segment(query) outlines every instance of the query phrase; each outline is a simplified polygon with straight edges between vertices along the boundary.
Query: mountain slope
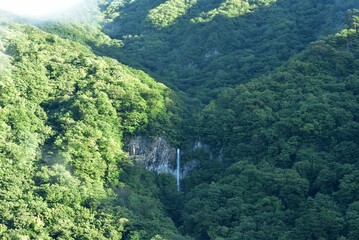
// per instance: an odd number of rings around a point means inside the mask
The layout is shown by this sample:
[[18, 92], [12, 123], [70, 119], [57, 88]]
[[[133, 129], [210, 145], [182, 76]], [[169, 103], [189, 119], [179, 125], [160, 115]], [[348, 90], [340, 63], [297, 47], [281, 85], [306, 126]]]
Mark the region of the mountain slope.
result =
[[[103, 30], [118, 39], [114, 40], [100, 32], [96, 26], [59, 23], [41, 24], [42, 30], [32, 26], [0, 21], [0, 237], [6, 239], [172, 239], [234, 239], [356, 239], [359, 233], [358, 133], [359, 129], [358, 100], [359, 15], [357, 10], [346, 11], [358, 4], [355, 0], [337, 1], [252, 0], [244, 1], [220, 0], [210, 1], [154, 0], [105, 0], [100, 7], [107, 19]], [[127, 139], [143, 136], [150, 138], [160, 136], [181, 147], [183, 172], [180, 192], [176, 191], [175, 179], [170, 175], [152, 173], [136, 165], [125, 149]], [[98, 55], [115, 57], [131, 65], [142, 69], [171, 86], [173, 90], [155, 81], [145, 73], [126, 66], [113, 59]], [[340, 33], [324, 37], [335, 30]]]
[[140, 1], [109, 1], [113, 4], [104, 4], [102, 9], [109, 22], [104, 24], [104, 31], [112, 37], [122, 40], [124, 45], [117, 51], [112, 51], [112, 55], [129, 65], [146, 70], [171, 87], [175, 87], [206, 103], [215, 97], [223, 88], [231, 87], [272, 71], [283, 64], [292, 56], [305, 49], [307, 44], [326, 34], [336, 32], [344, 24], [347, 9], [359, 6], [357, 1], [335, 1], [321, 0], [291, 1], [293, 0], [259, 1], [250, 0], [242, 1], [223, 0], [211, 1], [154, 1], [142, 0]]
[[[161, 134], [167, 128], [171, 128], [170, 119], [173, 114], [168, 109], [172, 92], [163, 85], [156, 82], [144, 73], [125, 66], [112, 59], [97, 57], [85, 46], [44, 32], [34, 27], [2, 21], [0, 29], [1, 34], [0, 117], [0, 157], [1, 161], [0, 194], [0, 236], [4, 239], [141, 239], [162, 239], [158, 234], [171, 239], [184, 239], [178, 233], [173, 223], [165, 212], [165, 208], [156, 196], [156, 192], [160, 191], [156, 184], [156, 176], [143, 170], [137, 170], [128, 159], [127, 153], [122, 150], [125, 137], [134, 134]], [[142, 181], [131, 182], [126, 176], [126, 171], [133, 172], [132, 180], [138, 177], [146, 178], [152, 189], [145, 194], [137, 192], [146, 186]], [[132, 202], [145, 202], [149, 208], [140, 207]], [[176, 186], [170, 180], [169, 185]]]
[[211, 148], [217, 159], [209, 156], [203, 158], [198, 168], [198, 172], [186, 181], [187, 189], [183, 220], [184, 229], [198, 239], [355, 239], [358, 235], [357, 229], [359, 186], [357, 178], [359, 154], [358, 150], [359, 118], [358, 112], [359, 46], [359, 36], [356, 28], [357, 22], [353, 20], [351, 29], [346, 29], [335, 35], [313, 43], [306, 49], [272, 74], [221, 93], [219, 97], [208, 105], [199, 116], [198, 137]]

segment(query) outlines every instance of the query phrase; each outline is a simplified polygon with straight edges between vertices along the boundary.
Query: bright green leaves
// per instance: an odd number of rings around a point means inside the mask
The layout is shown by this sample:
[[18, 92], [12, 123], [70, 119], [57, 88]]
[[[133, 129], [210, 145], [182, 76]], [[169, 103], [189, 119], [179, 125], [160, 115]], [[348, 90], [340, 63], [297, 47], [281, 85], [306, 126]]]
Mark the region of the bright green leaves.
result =
[[[55, 131], [53, 138], [57, 145], [66, 156], [67, 161], [75, 168], [75, 172], [80, 176], [100, 180], [109, 178], [116, 182], [118, 174], [117, 165], [123, 159], [122, 144], [123, 134], [132, 134], [145, 130], [149, 123], [155, 123], [157, 118], [168, 121], [166, 117], [165, 88], [162, 84], [157, 84], [149, 77], [141, 72], [132, 70], [111, 59], [98, 58], [91, 54], [89, 50], [81, 45], [65, 41], [26, 26], [24, 33], [18, 35], [16, 39], [10, 38], [6, 40], [11, 43], [8, 47], [12, 49], [14, 61], [12, 75], [16, 80], [16, 89], [29, 101], [28, 106], [18, 107], [19, 111], [15, 111], [8, 113], [13, 126], [27, 117], [20, 109], [31, 108], [40, 117], [39, 124], [46, 120], [45, 111], [49, 118], [48, 122]], [[33, 142], [36, 146], [36, 141], [26, 135], [28, 143]], [[21, 123], [19, 126], [28, 129], [34, 128]], [[15, 25], [16, 29], [21, 32], [21, 28]], [[157, 130], [163, 126], [156, 126]], [[41, 104], [42, 109], [36, 104]]]
[[250, 1], [238, 0], [226, 0], [217, 8], [209, 11], [201, 13], [199, 17], [192, 19], [193, 22], [199, 23], [208, 22], [218, 15], [228, 17], [237, 17], [250, 12], [259, 7], [264, 6], [275, 3], [277, 1], [275, 0], [254, 0]]
[[[0, 239], [122, 239], [125, 231], [129, 236], [137, 232], [136, 226], [159, 216], [167, 221], [165, 236], [178, 235], [172, 222], [165, 214], [161, 202], [154, 198], [146, 211], [150, 214], [138, 218], [135, 212], [136, 206], [125, 206], [126, 197], [113, 192], [127, 191], [129, 196], [133, 192], [131, 188], [124, 190], [125, 184], [118, 179], [130, 165], [123, 150], [124, 138], [132, 134], [160, 134], [171, 126], [169, 120], [172, 113], [166, 110], [171, 91], [142, 72], [133, 70], [111, 59], [96, 56], [85, 46], [42, 31], [34, 27], [12, 24], [0, 26], [1, 36], [0, 103], [0, 166], [1, 170], [0, 183]], [[144, 223], [141, 238], [150, 238], [162, 232], [160, 228], [151, 228]], [[76, 27], [71, 26], [64, 29], [63, 35], [84, 34]], [[140, 196], [140, 203], [149, 201], [147, 197]], [[111, 44], [105, 38], [100, 44]], [[55, 26], [53, 30], [61, 31], [61, 26]], [[156, 222], [151, 226], [160, 226], [162, 223]], [[157, 212], [154, 217], [151, 212], [154, 208]], [[157, 120], [164, 124], [156, 124]]]
[[150, 22], [157, 28], [164, 28], [169, 26], [174, 23], [175, 20], [180, 17], [186, 14], [186, 13], [191, 7], [197, 3], [197, 0], [169, 0], [155, 8], [150, 11], [147, 17]]
[[[221, 3], [219, 7], [211, 10], [207, 12], [202, 12], [199, 16], [192, 19], [192, 22], [200, 23], [212, 21], [215, 16], [219, 15], [227, 17], [237, 17], [250, 12], [259, 7], [263, 6], [267, 6], [276, 2], [276, 0], [256, 0], [252, 1], [244, 0], [226, 0]], [[197, 4], [197, 0], [168, 0], [150, 11], [147, 17], [154, 27], [159, 28], [164, 28], [174, 24], [176, 19], [186, 14], [188, 10]]]

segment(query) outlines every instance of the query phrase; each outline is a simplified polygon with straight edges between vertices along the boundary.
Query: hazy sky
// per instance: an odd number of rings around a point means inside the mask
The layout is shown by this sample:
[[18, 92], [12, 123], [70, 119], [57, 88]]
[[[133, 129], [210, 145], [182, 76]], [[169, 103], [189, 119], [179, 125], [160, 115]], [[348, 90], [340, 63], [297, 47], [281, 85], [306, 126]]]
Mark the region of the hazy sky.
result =
[[0, 0], [0, 10], [4, 10], [15, 14], [21, 16], [26, 17], [39, 18], [50, 17], [53, 15], [61, 14], [62, 11], [68, 10], [75, 7], [82, 2], [86, 0]]

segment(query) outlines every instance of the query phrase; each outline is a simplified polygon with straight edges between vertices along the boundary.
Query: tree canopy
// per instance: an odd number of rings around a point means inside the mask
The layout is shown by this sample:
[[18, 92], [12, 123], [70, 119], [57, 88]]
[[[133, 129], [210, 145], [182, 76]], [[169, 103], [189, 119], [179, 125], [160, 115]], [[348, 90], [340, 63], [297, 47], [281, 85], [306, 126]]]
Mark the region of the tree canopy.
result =
[[[239, 239], [356, 240], [358, 235], [359, 203], [359, 139], [359, 70], [358, 1], [295, 0], [101, 0], [98, 9], [100, 22], [83, 24], [63, 22], [45, 22], [24, 24], [0, 17], [0, 239], [117, 239], [132, 240]], [[177, 191], [175, 178], [170, 174], [159, 174], [149, 171], [137, 164], [126, 145], [135, 137], [166, 138], [173, 148], [181, 148], [182, 173], [181, 192]]]
[[[146, 177], [153, 186], [154, 191], [143, 195], [136, 192], [143, 182], [130, 183], [123, 173], [134, 167], [123, 150], [124, 137], [135, 134], [159, 134], [172, 126], [170, 120], [173, 114], [169, 110], [172, 91], [140, 71], [129, 68], [112, 59], [95, 56], [88, 47], [44, 32], [34, 27], [12, 23], [2, 22], [0, 27], [1, 35], [1, 56], [2, 66], [0, 78], [0, 137], [1, 190], [0, 237], [6, 239], [158, 239], [160, 235], [164, 237], [181, 239], [172, 221], [165, 212], [163, 204], [154, 196], [158, 189], [155, 175], [141, 171], [133, 173]], [[146, 204], [139, 210], [139, 203]]]

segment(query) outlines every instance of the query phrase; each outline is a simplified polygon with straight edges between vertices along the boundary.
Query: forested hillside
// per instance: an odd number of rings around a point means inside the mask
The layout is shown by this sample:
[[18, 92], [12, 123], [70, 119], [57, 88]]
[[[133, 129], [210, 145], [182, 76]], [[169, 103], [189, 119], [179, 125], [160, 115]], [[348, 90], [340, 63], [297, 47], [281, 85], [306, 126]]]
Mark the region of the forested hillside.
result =
[[[302, 240], [356, 240], [359, 235], [359, 70], [359, 9], [359, 1], [351, 0], [101, 0], [97, 9], [99, 21], [87, 23], [55, 22], [19, 23], [0, 17], [0, 239], [38, 239], [215, 240], [293, 239]], [[149, 142], [157, 138], [165, 139], [172, 147], [181, 149], [182, 179], [179, 193], [174, 175], [151, 172], [136, 161], [136, 149], [129, 149], [130, 139], [145, 139]], [[166, 147], [158, 146], [158, 159]]]
[[307, 44], [325, 35], [339, 31], [345, 22], [347, 9], [359, 7], [358, 1], [348, 0], [337, 1], [331, 0], [306, 0], [302, 1], [294, 0], [216, 0], [212, 1], [202, 0], [158, 0], [124, 1], [116, 0], [102, 6], [107, 20], [104, 25], [105, 32], [112, 37], [123, 40], [124, 45], [121, 51], [112, 54], [123, 62], [146, 71], [154, 75], [156, 79], [164, 82], [170, 86], [174, 86], [206, 103], [212, 99], [225, 87], [231, 87], [272, 71], [288, 60], [292, 56], [306, 48]]
[[[168, 189], [175, 184], [164, 176], [157, 179], [154, 175], [135, 167], [123, 150], [124, 138], [132, 134], [158, 134], [171, 126], [172, 113], [167, 109], [173, 108], [171, 100], [172, 91], [152, 79], [144, 73], [125, 66], [112, 59], [97, 57], [85, 46], [46, 33], [35, 28], [2, 21], [0, 31], [1, 35], [0, 116], [1, 130], [0, 147], [1, 170], [0, 187], [0, 237], [4, 239], [162, 239], [158, 234], [170, 239], [180, 239], [172, 221], [164, 211], [165, 208], [156, 195], [159, 190], [155, 181], [166, 181]], [[132, 177], [125, 177], [130, 171]], [[137, 178], [146, 179], [140, 182]], [[146, 189], [148, 184], [151, 190]]]
[[359, 35], [355, 29], [345, 30], [333, 37], [325, 38], [314, 43], [274, 73], [233, 89], [222, 92], [218, 98], [207, 106], [199, 116], [198, 136], [221, 155], [217, 162], [209, 158], [201, 163], [205, 166], [211, 162], [211, 174], [201, 168], [197, 174], [188, 180], [189, 191], [186, 195], [185, 209], [183, 213], [183, 222], [186, 232], [191, 232], [199, 239], [358, 239], [358, 206], [359, 201], [358, 164], [359, 154], [358, 150], [359, 118], [358, 112], [359, 46]]

